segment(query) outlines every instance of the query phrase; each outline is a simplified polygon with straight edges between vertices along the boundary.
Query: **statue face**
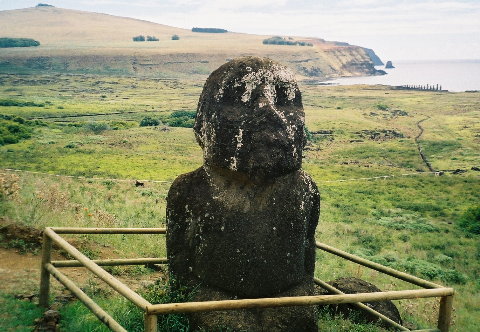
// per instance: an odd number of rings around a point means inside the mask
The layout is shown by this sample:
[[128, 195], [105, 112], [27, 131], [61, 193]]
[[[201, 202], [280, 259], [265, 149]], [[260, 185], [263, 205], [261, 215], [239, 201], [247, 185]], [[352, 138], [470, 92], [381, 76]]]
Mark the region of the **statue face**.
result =
[[304, 115], [300, 93], [292, 72], [286, 68], [267, 59], [251, 58], [241, 58], [223, 65], [209, 77], [199, 102], [195, 127], [197, 139], [204, 150], [204, 158], [207, 165], [225, 168], [257, 177], [278, 176], [300, 168], [304, 141]]

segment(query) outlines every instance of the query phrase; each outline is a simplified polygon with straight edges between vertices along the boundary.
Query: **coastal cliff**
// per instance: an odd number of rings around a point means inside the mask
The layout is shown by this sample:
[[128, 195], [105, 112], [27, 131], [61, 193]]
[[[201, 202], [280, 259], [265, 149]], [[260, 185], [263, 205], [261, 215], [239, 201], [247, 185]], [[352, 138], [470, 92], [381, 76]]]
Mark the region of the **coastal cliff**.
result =
[[[97, 13], [51, 7], [38, 7], [16, 10], [0, 11], [0, 32], [11, 37], [24, 37], [33, 38], [41, 43], [40, 47], [18, 50], [4, 49], [0, 50], [0, 73], [37, 72], [85, 73], [115, 75], [129, 75], [152, 77], [182, 77], [196, 75], [207, 75], [220, 65], [233, 58], [250, 55], [272, 58], [294, 69], [299, 77], [321, 79], [350, 76], [376, 75], [381, 73], [373, 67], [380, 60], [372, 50], [342, 42], [331, 42], [318, 38], [286, 36], [282, 37], [227, 32], [223, 33], [200, 33], [146, 21]], [[273, 37], [298, 42], [295, 46], [264, 44], [264, 40]], [[139, 35], [154, 36], [156, 41], [135, 42], [132, 38]], [[18, 24], [18, 22], [29, 22], [29, 24]], [[179, 38], [172, 41], [174, 35]]]

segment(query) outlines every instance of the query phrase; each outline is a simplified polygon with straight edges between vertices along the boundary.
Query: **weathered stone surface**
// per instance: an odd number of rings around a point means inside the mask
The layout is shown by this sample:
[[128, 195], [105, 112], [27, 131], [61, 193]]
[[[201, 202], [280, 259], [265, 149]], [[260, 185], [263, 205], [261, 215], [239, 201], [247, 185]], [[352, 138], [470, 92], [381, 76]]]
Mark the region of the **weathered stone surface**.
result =
[[[304, 116], [300, 92], [291, 72], [286, 68], [267, 59], [248, 57], [231, 61], [217, 69], [207, 80], [199, 102], [195, 127], [196, 137], [204, 152], [204, 165], [195, 171], [178, 177], [170, 189], [167, 200], [167, 251], [172, 276], [181, 284], [191, 288], [198, 287], [193, 300], [269, 297], [313, 294], [313, 275], [315, 260], [314, 232], [318, 221], [319, 195], [315, 184], [307, 174], [300, 170], [304, 142]], [[212, 329], [226, 327], [236, 330], [261, 331], [317, 331], [313, 307], [293, 307], [289, 308], [215, 312], [191, 315], [192, 325]]]
[[[348, 277], [344, 278], [339, 278], [327, 283], [347, 294], [381, 292], [379, 288], [372, 284], [364, 280], [352, 277]], [[362, 322], [369, 322], [376, 323], [386, 328], [392, 328], [391, 325], [384, 322], [377, 317], [350, 304], [341, 304], [339, 305], [329, 305], [323, 306], [335, 313], [341, 313], [349, 317], [352, 312], [358, 313], [352, 316]], [[388, 300], [386, 301], [381, 301], [377, 302], [365, 303], [366, 305], [384, 315], [397, 323], [402, 324], [402, 320], [399, 311], [392, 301]], [[328, 292], [316, 285], [316, 294], [328, 294]]]
[[[237, 331], [260, 332], [280, 331], [284, 332], [313, 331], [317, 331], [316, 318], [316, 312], [310, 307], [302, 307], [297, 307], [274, 308], [256, 309], [251, 309], [232, 311], [215, 311], [190, 315], [190, 325], [195, 328], [200, 327], [207, 331], [220, 331], [219, 327], [224, 328], [222, 331]], [[227, 300], [239, 298], [225, 292], [207, 287], [200, 287], [195, 296], [195, 301], [220, 300]], [[312, 284], [308, 280], [291, 288], [287, 291], [277, 294], [276, 297], [304, 295], [313, 295]]]
[[246, 174], [250, 177], [275, 177], [299, 169], [301, 165], [302, 148], [305, 143], [304, 124], [304, 115], [300, 92], [292, 72], [286, 68], [268, 59], [247, 57], [228, 62], [213, 72], [207, 80], [199, 101], [196, 120], [194, 128], [197, 140], [204, 150], [205, 165], [219, 167]]

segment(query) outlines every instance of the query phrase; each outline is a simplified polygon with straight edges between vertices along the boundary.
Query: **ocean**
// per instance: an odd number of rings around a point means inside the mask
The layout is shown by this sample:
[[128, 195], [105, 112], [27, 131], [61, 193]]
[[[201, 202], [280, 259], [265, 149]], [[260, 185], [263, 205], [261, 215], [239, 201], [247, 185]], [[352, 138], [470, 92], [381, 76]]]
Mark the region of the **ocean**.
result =
[[395, 86], [408, 85], [435, 85], [439, 84], [443, 90], [448, 90], [454, 92], [458, 92], [476, 90], [480, 90], [480, 60], [453, 60], [449, 61], [403, 61], [393, 62], [395, 69], [385, 69], [383, 65], [375, 68], [386, 71], [387, 75], [378, 76], [352, 77], [340, 78], [323, 82], [328, 84], [339, 85], [369, 84], [373, 85], [378, 84]]

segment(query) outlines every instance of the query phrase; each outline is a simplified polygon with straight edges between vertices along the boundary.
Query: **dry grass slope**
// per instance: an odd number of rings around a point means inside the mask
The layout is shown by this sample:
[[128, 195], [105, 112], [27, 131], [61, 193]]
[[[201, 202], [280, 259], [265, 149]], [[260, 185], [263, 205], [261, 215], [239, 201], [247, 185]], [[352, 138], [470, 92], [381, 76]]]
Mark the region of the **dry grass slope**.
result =
[[[0, 11], [0, 34], [10, 37], [28, 37], [40, 41], [40, 47], [19, 49], [0, 49], [0, 71], [5, 72], [32, 71], [36, 70], [60, 72], [82, 72], [150, 76], [158, 77], [199, 74], [206, 75], [228, 59], [244, 55], [254, 55], [271, 57], [296, 69], [298, 74], [309, 77], [324, 77], [351, 76], [375, 73], [372, 62], [363, 47], [353, 46], [342, 46], [316, 38], [292, 37], [295, 41], [307, 41], [314, 46], [263, 45], [262, 41], [269, 36], [235, 33], [195, 33], [188, 30], [140, 20], [103, 14], [50, 7], [39, 7], [15, 10]], [[138, 35], [151, 35], [159, 38], [159, 42], [134, 42], [131, 38]], [[170, 40], [173, 34], [180, 36], [180, 40]]]

